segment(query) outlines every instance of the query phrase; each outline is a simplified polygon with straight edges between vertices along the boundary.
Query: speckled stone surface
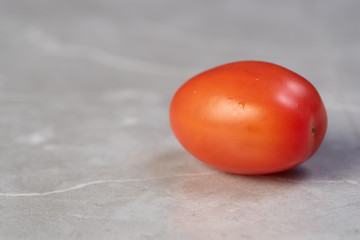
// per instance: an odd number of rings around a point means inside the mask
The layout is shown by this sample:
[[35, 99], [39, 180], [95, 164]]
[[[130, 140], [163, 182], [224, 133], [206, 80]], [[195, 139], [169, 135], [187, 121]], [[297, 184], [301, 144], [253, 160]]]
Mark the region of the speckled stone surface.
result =
[[[360, 239], [360, 80], [360, 28], [360, 1], [227, 1], [129, 1], [45, 1], [0, 1], [0, 239], [260, 239]], [[328, 132], [322, 147], [312, 159], [291, 171], [267, 176], [238, 176], [217, 171], [196, 160], [183, 149], [171, 133], [168, 121], [169, 102], [176, 89], [187, 79], [201, 71], [228, 62], [251, 59], [269, 61], [285, 66], [310, 80], [318, 89], [327, 107], [329, 120]]]

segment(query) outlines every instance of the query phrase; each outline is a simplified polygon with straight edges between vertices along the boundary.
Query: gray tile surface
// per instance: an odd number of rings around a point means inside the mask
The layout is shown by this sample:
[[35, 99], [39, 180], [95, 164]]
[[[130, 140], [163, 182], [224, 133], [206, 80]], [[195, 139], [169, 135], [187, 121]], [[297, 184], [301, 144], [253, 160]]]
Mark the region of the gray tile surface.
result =
[[[360, 96], [360, 27], [360, 1], [170, 1], [92, 1], [24, 1], [0, 0], [0, 239], [317, 239], [360, 239]], [[174, 91], [186, 80], [202, 70], [228, 62], [249, 59], [265, 60], [285, 66], [309, 79], [321, 93], [328, 111], [329, 125], [327, 136], [319, 152], [310, 160], [294, 170], [274, 175], [249, 177], [226, 174], [207, 167], [185, 152], [171, 133], [168, 121], [168, 106]]]

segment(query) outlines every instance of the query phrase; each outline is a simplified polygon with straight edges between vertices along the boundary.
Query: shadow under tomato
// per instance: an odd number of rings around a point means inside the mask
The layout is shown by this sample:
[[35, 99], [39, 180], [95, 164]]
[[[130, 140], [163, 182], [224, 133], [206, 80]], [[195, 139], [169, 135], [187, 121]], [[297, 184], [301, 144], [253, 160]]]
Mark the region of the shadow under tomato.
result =
[[[238, 182], [247, 181], [245, 182], [251, 181], [257, 184], [273, 182], [290, 185], [299, 183], [301, 181], [305, 181], [311, 176], [311, 172], [309, 168], [301, 165], [292, 169], [282, 172], [273, 174], [261, 175], [243, 175], [223, 172], [208, 166], [197, 159], [184, 150], [177, 150], [179, 151], [166, 152], [158, 155], [151, 160], [146, 167], [146, 168], [151, 174], [156, 176], [167, 175], [184, 175], [185, 179], [187, 174], [193, 174], [193, 176], [200, 175], [205, 172], [208, 173], [214, 173], [205, 178], [207, 182], [215, 180], [214, 184], [219, 184], [228, 180], [232, 182]], [[201, 178], [195, 178], [190, 182], [202, 182]]]
[[303, 166], [298, 166], [294, 168], [289, 170], [277, 173], [260, 175], [242, 175], [230, 173], [225, 173], [228, 175], [232, 177], [238, 177], [240, 181], [241, 180], [244, 180], [251, 181], [257, 184], [267, 184], [272, 183], [275, 185], [296, 185], [300, 183], [305, 181], [311, 177], [311, 171], [307, 168]]
[[310, 160], [303, 164], [303, 166], [310, 170], [313, 175], [318, 179], [342, 178], [346, 178], [350, 176], [357, 176], [359, 169], [360, 151], [360, 147], [353, 143], [347, 143], [344, 141], [340, 142], [332, 139], [325, 141], [318, 151]]
[[320, 148], [315, 154], [314, 156], [299, 166], [290, 170], [274, 174], [266, 175], [262, 175], [261, 178], [270, 179], [286, 179], [293, 180], [293, 182], [300, 181], [305, 181], [310, 179], [315, 180], [344, 179], [350, 178], [349, 179], [356, 177], [360, 168], [359, 162], [360, 158], [360, 146], [350, 142], [351, 141], [339, 141], [332, 139], [326, 139]]
[[304, 180], [310, 177], [310, 171], [305, 167], [300, 165], [294, 168], [283, 172], [266, 175], [264, 176], [271, 178], [284, 178], [294, 180]]
[[184, 150], [179, 150], [177, 151], [172, 151], [161, 153], [155, 156], [149, 161], [145, 167], [147, 171], [151, 173], [152, 176], [173, 176], [184, 175], [185, 178], [187, 174], [194, 174], [199, 173], [210, 172], [212, 169], [198, 160], [194, 158], [194, 157]]

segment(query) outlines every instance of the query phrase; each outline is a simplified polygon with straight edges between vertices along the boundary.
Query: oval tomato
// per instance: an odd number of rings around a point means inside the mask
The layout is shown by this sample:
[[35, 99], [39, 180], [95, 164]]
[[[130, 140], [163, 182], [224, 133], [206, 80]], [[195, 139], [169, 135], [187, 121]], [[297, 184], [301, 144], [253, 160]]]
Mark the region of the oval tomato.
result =
[[215, 168], [228, 172], [242, 174], [268, 174], [286, 170], [294, 167], [310, 158], [318, 149], [325, 135], [327, 127], [327, 114], [323, 103], [317, 91], [310, 82], [299, 75], [283, 67], [271, 63], [255, 61], [243, 61], [226, 64], [206, 71], [192, 78], [180, 87], [173, 97], [170, 108], [170, 124], [175, 135], [184, 148], [201, 161]]

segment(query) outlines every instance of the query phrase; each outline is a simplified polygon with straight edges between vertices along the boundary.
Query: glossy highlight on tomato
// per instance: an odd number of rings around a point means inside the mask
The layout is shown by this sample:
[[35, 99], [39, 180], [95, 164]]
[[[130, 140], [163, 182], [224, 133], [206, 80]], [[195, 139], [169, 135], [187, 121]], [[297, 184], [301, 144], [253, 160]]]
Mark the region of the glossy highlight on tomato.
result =
[[219, 66], [206, 71], [195, 76], [183, 84], [176, 92], [171, 102], [170, 109], [170, 124], [175, 135], [184, 148], [194, 156], [208, 165], [223, 171], [240, 174], [270, 174], [290, 169], [309, 159], [319, 148], [326, 132], [327, 126], [327, 114], [323, 103], [318, 92], [311, 83], [299, 75], [281, 66], [267, 62], [255, 61], [240, 61]]

